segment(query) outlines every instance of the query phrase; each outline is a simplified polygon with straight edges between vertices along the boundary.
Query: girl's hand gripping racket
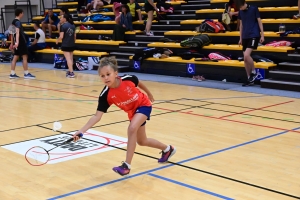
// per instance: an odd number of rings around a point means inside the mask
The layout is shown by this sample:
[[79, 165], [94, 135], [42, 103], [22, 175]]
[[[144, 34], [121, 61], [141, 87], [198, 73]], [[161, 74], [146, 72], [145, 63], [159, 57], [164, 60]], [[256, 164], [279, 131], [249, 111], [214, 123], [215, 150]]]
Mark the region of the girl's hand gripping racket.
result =
[[[69, 139], [51, 149], [47, 150], [42, 147], [38, 146], [35, 146], [31, 148], [26, 152], [25, 157], [26, 161], [31, 165], [34, 166], [40, 166], [44, 165], [50, 160], [50, 156], [49, 152], [58, 147], [62, 146], [75, 140], [75, 138], [73, 137]], [[81, 133], [77, 135], [77, 137], [82, 138], [83, 136], [83, 134]]]

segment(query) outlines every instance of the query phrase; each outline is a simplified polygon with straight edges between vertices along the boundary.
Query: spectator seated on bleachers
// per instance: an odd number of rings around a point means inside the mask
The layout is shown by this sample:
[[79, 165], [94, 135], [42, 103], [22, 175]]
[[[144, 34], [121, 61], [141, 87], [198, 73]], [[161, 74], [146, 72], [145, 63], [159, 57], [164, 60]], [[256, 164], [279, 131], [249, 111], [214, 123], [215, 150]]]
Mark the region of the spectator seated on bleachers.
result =
[[125, 37], [125, 32], [128, 31], [133, 31], [132, 21], [132, 17], [128, 6], [129, 5], [125, 4], [121, 6], [121, 10], [122, 12], [120, 18], [120, 23], [115, 25], [114, 31], [113, 34], [112, 39], [116, 41], [124, 41]]
[[30, 45], [28, 48], [28, 61], [30, 62], [34, 62], [36, 60], [35, 55], [35, 51], [44, 49], [45, 47], [46, 49], [45, 34], [40, 28], [38, 23], [35, 23], [34, 25], [35, 33], [34, 40]]
[[59, 19], [57, 15], [58, 14], [53, 13], [53, 10], [52, 9], [48, 9], [48, 13], [44, 19], [44, 21], [42, 23], [42, 28], [45, 34], [46, 34], [46, 29], [48, 29], [49, 33], [49, 34], [50, 39], [52, 35], [52, 31], [56, 31], [57, 30], [57, 26], [60, 20]]

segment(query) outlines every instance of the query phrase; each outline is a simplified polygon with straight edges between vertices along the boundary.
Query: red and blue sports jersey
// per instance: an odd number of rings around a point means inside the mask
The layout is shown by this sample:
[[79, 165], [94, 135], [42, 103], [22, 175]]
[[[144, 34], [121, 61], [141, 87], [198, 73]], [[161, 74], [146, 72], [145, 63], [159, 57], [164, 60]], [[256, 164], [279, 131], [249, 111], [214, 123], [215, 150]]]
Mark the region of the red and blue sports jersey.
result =
[[118, 107], [123, 110], [128, 114], [128, 118], [131, 120], [133, 117], [137, 109], [138, 108], [142, 106], [151, 106], [152, 104], [147, 95], [142, 92], [137, 88], [139, 81], [137, 77], [133, 75], [125, 75], [121, 77], [118, 77], [120, 81], [120, 83], [119, 87], [115, 88], [110, 88], [107, 86], [105, 86], [101, 93], [99, 97], [97, 110], [106, 113], [109, 107], [113, 104], [114, 104]]

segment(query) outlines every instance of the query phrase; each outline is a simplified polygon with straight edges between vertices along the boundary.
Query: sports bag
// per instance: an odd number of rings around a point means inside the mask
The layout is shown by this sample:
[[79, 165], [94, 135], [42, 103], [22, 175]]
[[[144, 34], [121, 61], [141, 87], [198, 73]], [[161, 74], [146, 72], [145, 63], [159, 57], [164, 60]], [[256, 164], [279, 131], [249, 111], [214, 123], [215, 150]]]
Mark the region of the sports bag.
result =
[[231, 58], [218, 52], [214, 52], [212, 53], [211, 53], [207, 56], [211, 59], [209, 60], [231, 60]]
[[210, 37], [206, 34], [200, 34], [195, 36], [194, 36], [180, 42], [181, 47], [193, 47], [202, 48], [204, 46], [209, 45], [212, 41]]
[[215, 33], [225, 32], [226, 30], [224, 26], [219, 22], [208, 19], [206, 20], [205, 20], [201, 23], [199, 27], [196, 28], [196, 31], [199, 32], [204, 33], [202, 32]]

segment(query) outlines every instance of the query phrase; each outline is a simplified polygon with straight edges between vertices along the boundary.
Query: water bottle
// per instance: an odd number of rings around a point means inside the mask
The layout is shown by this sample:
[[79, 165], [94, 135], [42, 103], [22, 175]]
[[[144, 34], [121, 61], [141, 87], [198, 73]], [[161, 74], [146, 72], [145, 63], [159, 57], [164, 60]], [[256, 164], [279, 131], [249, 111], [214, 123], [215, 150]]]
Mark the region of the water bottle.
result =
[[285, 25], [284, 24], [280, 24], [279, 27], [279, 31], [280, 33], [284, 33], [285, 31]]
[[101, 40], [102, 38], [102, 36], [100, 34], [98, 37], [98, 40]]

